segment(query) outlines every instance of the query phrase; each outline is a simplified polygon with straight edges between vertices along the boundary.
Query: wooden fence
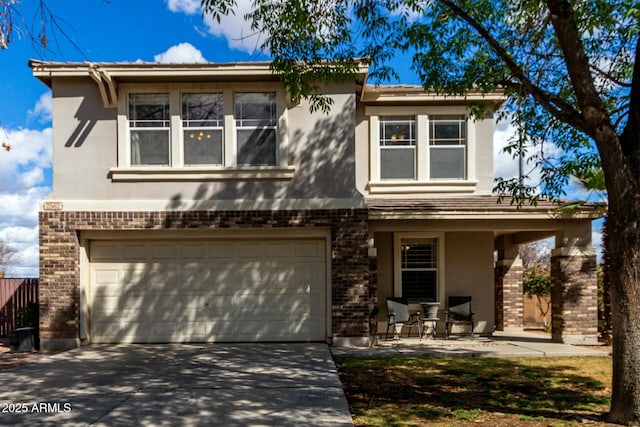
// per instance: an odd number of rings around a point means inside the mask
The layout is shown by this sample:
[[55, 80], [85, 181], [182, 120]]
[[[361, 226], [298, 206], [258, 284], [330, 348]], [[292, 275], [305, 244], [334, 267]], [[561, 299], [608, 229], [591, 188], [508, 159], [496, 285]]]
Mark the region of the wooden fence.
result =
[[[549, 306], [550, 302], [550, 297], [542, 297], [539, 301], [536, 297], [532, 297], [525, 294], [523, 295], [524, 302], [524, 329], [544, 329], [545, 324], [551, 326], [551, 310]], [[548, 310], [547, 314], [543, 318], [540, 307], [540, 302], [542, 302], [544, 311]]]
[[38, 303], [38, 279], [32, 278], [26, 278], [24, 279], [0, 279], [0, 336], [8, 336], [10, 331], [16, 328], [16, 317], [20, 310], [26, 307], [30, 302]]

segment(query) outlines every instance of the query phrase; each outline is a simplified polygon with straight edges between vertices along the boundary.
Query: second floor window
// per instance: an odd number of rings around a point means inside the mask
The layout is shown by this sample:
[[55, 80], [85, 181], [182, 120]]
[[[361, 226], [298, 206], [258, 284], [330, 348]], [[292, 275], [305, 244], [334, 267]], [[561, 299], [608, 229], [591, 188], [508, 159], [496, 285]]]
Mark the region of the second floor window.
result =
[[382, 179], [415, 179], [416, 142], [415, 129], [415, 118], [411, 116], [403, 117], [400, 116], [396, 117], [380, 117], [380, 175]]
[[131, 132], [131, 165], [170, 165], [170, 117], [169, 94], [160, 93], [158, 94], [132, 94], [129, 98], [129, 124]]
[[[463, 114], [431, 114], [419, 110], [415, 114], [393, 115], [393, 108], [385, 107], [378, 110], [372, 108], [372, 112], [385, 111], [382, 115], [373, 114], [370, 124], [371, 138], [371, 175], [374, 186], [379, 183], [384, 185], [378, 188], [390, 188], [395, 185], [409, 185], [415, 188], [424, 183], [436, 186], [445, 181], [444, 185], [455, 185], [454, 181], [465, 181], [469, 179], [468, 155], [468, 117]], [[397, 112], [410, 112], [412, 107], [400, 107]]]
[[196, 165], [200, 164], [211, 165], [223, 165], [223, 134], [224, 126], [223, 95], [219, 93], [187, 93], [182, 95], [181, 117], [183, 130], [184, 160], [184, 165]]
[[276, 165], [276, 126], [277, 122], [275, 92], [267, 93], [236, 93], [235, 98], [235, 118], [237, 134], [238, 165]]
[[219, 168], [278, 166], [283, 153], [279, 153], [282, 135], [278, 133], [278, 122], [283, 113], [281, 101], [278, 105], [277, 91], [257, 92], [240, 92], [224, 87], [214, 91], [183, 91], [173, 88], [164, 93], [128, 93], [126, 109], [121, 117], [128, 130], [122, 132], [123, 139], [121, 147], [128, 151], [128, 156], [122, 156], [122, 166], [208, 167]]
[[466, 145], [467, 140], [466, 133], [466, 118], [461, 115], [448, 115], [446, 116], [434, 116], [430, 117], [429, 159], [430, 159], [430, 177], [433, 179], [466, 179]]

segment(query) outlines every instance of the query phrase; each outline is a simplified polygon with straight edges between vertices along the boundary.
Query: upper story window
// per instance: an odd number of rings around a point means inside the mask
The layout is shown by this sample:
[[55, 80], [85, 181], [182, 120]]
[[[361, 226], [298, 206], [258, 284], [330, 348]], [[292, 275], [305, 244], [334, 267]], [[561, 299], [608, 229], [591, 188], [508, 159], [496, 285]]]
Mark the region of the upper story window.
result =
[[224, 124], [223, 97], [222, 93], [186, 93], [182, 95], [181, 115], [183, 131], [184, 157], [184, 165], [222, 165], [223, 157], [223, 136]]
[[237, 132], [238, 150], [238, 165], [276, 165], [276, 101], [275, 92], [267, 93], [235, 93], [235, 119]]
[[161, 94], [131, 94], [129, 98], [129, 124], [131, 132], [131, 165], [169, 165], [170, 157], [170, 128], [169, 95], [161, 92]]
[[230, 83], [178, 83], [137, 85], [131, 82], [120, 85], [122, 94], [118, 107], [118, 166], [111, 169], [112, 180], [152, 180], [263, 179], [291, 179], [295, 168], [288, 164], [287, 107], [285, 95], [280, 82], [245, 83], [239, 91]]
[[473, 192], [476, 185], [474, 164], [470, 156], [475, 155], [474, 129], [466, 113], [465, 107], [441, 106], [418, 107], [406, 106], [371, 106], [366, 108], [366, 113], [369, 117], [370, 153], [369, 165], [370, 169], [369, 192], [373, 194], [378, 193], [454, 192]]
[[465, 116], [460, 115], [436, 116], [429, 117], [430, 126], [429, 143], [430, 178], [435, 179], [466, 179], [466, 144], [467, 146], [466, 133], [467, 124]]
[[416, 148], [415, 123], [415, 118], [410, 116], [386, 117], [380, 117], [380, 175], [382, 179], [415, 179]]

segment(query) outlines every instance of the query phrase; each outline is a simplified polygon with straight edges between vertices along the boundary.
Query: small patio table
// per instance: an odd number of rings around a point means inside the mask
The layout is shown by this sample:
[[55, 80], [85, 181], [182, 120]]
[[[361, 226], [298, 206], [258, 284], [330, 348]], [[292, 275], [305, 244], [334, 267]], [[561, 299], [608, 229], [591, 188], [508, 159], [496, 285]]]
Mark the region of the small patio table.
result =
[[420, 304], [424, 313], [424, 317], [420, 319], [423, 325], [421, 339], [429, 334], [434, 339], [437, 335], [437, 322], [440, 320], [438, 316], [439, 302], [421, 302]]

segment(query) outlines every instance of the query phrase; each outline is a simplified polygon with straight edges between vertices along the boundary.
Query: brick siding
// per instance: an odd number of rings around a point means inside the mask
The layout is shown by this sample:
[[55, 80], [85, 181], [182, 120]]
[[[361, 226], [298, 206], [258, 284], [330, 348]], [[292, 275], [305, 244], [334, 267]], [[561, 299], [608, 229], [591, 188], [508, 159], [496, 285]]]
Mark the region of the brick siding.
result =
[[334, 337], [364, 337], [369, 335], [369, 313], [372, 305], [369, 281], [369, 262], [367, 250], [368, 222], [367, 209], [340, 209], [332, 210], [253, 211], [123, 212], [87, 212], [43, 211], [39, 213], [40, 227], [40, 320], [41, 338], [46, 339], [78, 338], [79, 334], [80, 287], [79, 232], [83, 230], [122, 230], [237, 229], [269, 229], [305, 227], [329, 227], [331, 231], [332, 324]]
[[499, 261], [496, 268], [495, 277], [496, 282], [495, 289], [495, 315], [496, 329], [501, 330], [512, 327], [515, 328], [523, 328], [524, 309], [523, 296], [523, 268], [521, 264], [513, 265], [515, 264], [505, 265], [506, 261]]
[[554, 338], [559, 340], [566, 336], [597, 336], [598, 332], [597, 303], [597, 292], [596, 259], [595, 255], [589, 256], [551, 256], [551, 267], [552, 287], [551, 291], [552, 309], [552, 334]]

